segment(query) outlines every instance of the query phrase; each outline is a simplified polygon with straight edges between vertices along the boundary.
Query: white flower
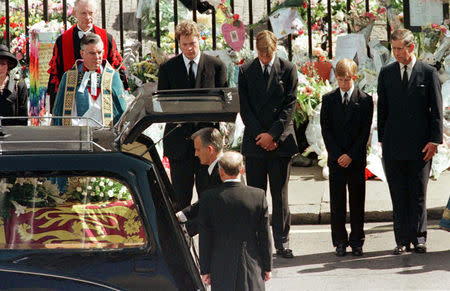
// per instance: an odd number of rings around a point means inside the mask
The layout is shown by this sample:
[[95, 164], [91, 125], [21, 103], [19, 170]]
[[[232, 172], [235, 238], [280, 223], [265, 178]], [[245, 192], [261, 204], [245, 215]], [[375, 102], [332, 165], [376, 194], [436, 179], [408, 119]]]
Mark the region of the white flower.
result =
[[80, 187], [76, 187], [76, 191], [78, 192], [82, 192], [82, 188]]
[[123, 198], [122, 197], [122, 193], [118, 192], [120, 193], [117, 195], [118, 200], [119, 199]]
[[60, 192], [57, 185], [52, 183], [51, 182], [51, 181], [46, 179], [43, 184], [43, 185], [51, 194], [51, 195], [55, 196], [59, 196]]
[[345, 14], [341, 11], [337, 11], [335, 17], [336, 20], [339, 21], [343, 21], [345, 16]]
[[110, 190], [107, 192], [109, 197], [113, 197], [114, 195], [114, 191], [112, 190]]
[[95, 188], [96, 191], [100, 191], [100, 187], [97, 185]]
[[9, 189], [11, 184], [6, 183], [6, 179], [2, 179], [0, 183], [0, 194], [3, 194], [10, 191], [10, 189]]
[[122, 186], [122, 187], [119, 191], [120, 194], [124, 194], [123, 193], [127, 192], [127, 188], [124, 186]]
[[88, 185], [90, 186], [87, 186], [87, 190], [92, 190], [92, 186]]
[[20, 216], [20, 215], [25, 213], [25, 211], [26, 207], [21, 205], [15, 201], [12, 200], [11, 203], [14, 205], [15, 209], [15, 214], [18, 216], [16, 217]]
[[83, 195], [81, 196], [87, 196], [87, 192], [85, 191], [84, 190], [81, 194]]
[[108, 186], [113, 186], [113, 182], [111, 181], [109, 181], [108, 184]]
[[105, 186], [104, 182], [102, 180], [99, 184], [99, 186], [103, 187], [104, 186]]
[[104, 193], [102, 192], [100, 192], [99, 195], [100, 197], [104, 197]]
[[94, 182], [96, 181], [96, 178], [91, 178], [91, 181]]

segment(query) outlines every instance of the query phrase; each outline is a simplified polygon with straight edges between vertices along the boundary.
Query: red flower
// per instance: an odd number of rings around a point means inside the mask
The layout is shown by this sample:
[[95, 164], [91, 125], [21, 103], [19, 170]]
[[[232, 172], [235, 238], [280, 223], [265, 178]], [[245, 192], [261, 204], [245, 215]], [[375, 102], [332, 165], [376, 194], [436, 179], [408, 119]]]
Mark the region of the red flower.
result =
[[375, 176], [371, 171], [366, 168], [365, 169], [365, 179], [367, 180], [371, 178], [374, 178]]
[[2, 26], [6, 24], [6, 16], [2, 16], [4, 17], [0, 18], [0, 25], [2, 25]]
[[239, 14], [233, 14], [233, 16], [232, 16], [234, 20], [239, 20]]
[[303, 8], [306, 9], [308, 5], [308, 2], [307, 1], [303, 1]]
[[380, 14], [382, 14], [386, 12], [386, 8], [385, 7], [381, 7], [377, 9], [377, 13]]
[[318, 26], [315, 22], [312, 27], [314, 29], [312, 30], [317, 30], [318, 28]]
[[433, 24], [435, 23], [431, 24], [431, 27], [434, 29], [438, 29], [439, 27], [439, 25], [437, 24]]
[[3, 37], [6, 41], [6, 29], [3, 33]]
[[11, 22], [10, 25], [10, 27], [15, 28], [17, 28], [19, 25], [13, 22]]
[[300, 29], [298, 32], [299, 36], [300, 35], [304, 34], [304, 30]]
[[201, 36], [201, 37], [202, 40], [206, 40], [206, 37], [205, 36]]
[[444, 34], [446, 34], [447, 31], [445, 27], [440, 27], [441, 32]]
[[244, 63], [244, 59], [241, 59], [238, 64], [239, 65], [245, 64]]

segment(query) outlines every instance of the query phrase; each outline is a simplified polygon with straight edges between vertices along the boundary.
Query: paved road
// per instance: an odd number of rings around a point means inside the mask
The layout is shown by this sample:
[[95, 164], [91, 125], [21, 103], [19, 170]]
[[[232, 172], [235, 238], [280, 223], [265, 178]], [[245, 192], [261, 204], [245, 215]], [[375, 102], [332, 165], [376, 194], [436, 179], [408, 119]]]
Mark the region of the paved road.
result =
[[364, 257], [355, 257], [348, 255], [344, 257], [335, 257], [331, 243], [330, 225], [311, 225], [293, 226], [291, 232], [291, 246], [296, 256], [291, 260], [274, 258], [274, 265], [273, 278], [266, 285], [268, 291], [290, 290], [450, 290], [450, 233], [438, 229], [438, 221], [429, 221], [428, 244], [428, 254], [407, 253], [401, 256], [393, 256], [391, 250], [395, 247], [391, 222], [366, 224], [366, 242], [364, 246]]

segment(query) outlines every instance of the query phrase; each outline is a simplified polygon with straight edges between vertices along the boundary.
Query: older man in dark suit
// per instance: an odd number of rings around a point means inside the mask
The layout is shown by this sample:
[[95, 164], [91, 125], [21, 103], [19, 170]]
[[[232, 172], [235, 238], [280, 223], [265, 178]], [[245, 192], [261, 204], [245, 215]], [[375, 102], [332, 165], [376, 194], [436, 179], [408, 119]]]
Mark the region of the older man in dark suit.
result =
[[[205, 185], [203, 191], [215, 188], [222, 184], [222, 181], [220, 177], [218, 161], [223, 153], [223, 137], [218, 129], [210, 127], [206, 127], [195, 132], [191, 137], [194, 142], [195, 154], [200, 160], [200, 164], [208, 166], [206, 175], [201, 175], [201, 178], [207, 179], [201, 183]], [[185, 223], [186, 229], [190, 236], [194, 236], [198, 234], [198, 222], [199, 200], [197, 202], [184, 208], [183, 210], [176, 213], [177, 218], [181, 223]], [[198, 192], [198, 198], [200, 199], [202, 195], [202, 192]]]
[[[161, 65], [159, 71], [158, 90], [173, 89], [202, 88], [227, 87], [227, 77], [225, 65], [217, 58], [201, 53], [199, 47], [200, 34], [196, 23], [192, 21], [183, 21], [177, 26], [176, 33], [176, 38], [180, 45], [182, 53]], [[167, 123], [164, 132], [165, 137], [163, 141], [164, 155], [168, 157], [171, 169], [171, 178], [175, 193], [174, 206], [177, 210], [183, 209], [191, 203], [194, 180], [198, 192], [201, 192], [205, 185], [202, 184], [203, 178], [198, 179], [194, 177], [205, 172], [194, 155], [194, 149], [192, 141], [190, 137], [194, 132], [203, 127], [214, 126], [209, 123], [204, 124], [184, 123], [178, 129], [174, 123]]]
[[292, 250], [288, 248], [290, 224], [290, 213], [288, 203], [288, 185], [292, 156], [298, 152], [293, 125], [293, 118], [297, 97], [297, 71], [294, 64], [275, 55], [277, 43], [277, 37], [271, 32], [266, 30], [259, 33], [256, 38], [256, 45], [258, 53], [258, 57], [249, 63], [242, 66], [239, 73], [239, 89], [241, 112], [242, 119], [245, 125], [242, 147], [242, 153], [246, 159], [246, 171], [247, 185], [267, 190], [267, 177], [269, 177], [271, 195], [273, 204], [272, 219], [273, 236], [277, 254], [285, 258], [293, 258]]
[[241, 183], [240, 176], [243, 172], [243, 158], [241, 154], [232, 151], [224, 153], [219, 162], [219, 172], [224, 183], [218, 188], [204, 192], [200, 205], [199, 217], [200, 227], [200, 237], [199, 241], [200, 255], [200, 267], [203, 281], [207, 284], [212, 286], [212, 291], [223, 290], [252, 290], [256, 291], [265, 290], [264, 281], [271, 279], [272, 253], [268, 222], [268, 208], [264, 191], [260, 189], [247, 186]]
[[443, 135], [443, 121], [441, 87], [436, 70], [432, 67], [416, 59], [414, 55], [414, 36], [409, 30], [400, 29], [393, 32], [391, 38], [391, 46], [397, 62], [389, 64], [381, 69], [378, 81], [378, 134], [379, 140], [382, 144], [384, 166], [393, 204], [393, 213], [395, 240], [397, 245], [394, 250], [394, 254], [399, 255], [410, 249], [411, 242], [416, 252], [421, 253], [426, 253], [427, 222], [426, 199], [426, 193], [432, 157], [436, 154], [438, 144], [442, 143]]

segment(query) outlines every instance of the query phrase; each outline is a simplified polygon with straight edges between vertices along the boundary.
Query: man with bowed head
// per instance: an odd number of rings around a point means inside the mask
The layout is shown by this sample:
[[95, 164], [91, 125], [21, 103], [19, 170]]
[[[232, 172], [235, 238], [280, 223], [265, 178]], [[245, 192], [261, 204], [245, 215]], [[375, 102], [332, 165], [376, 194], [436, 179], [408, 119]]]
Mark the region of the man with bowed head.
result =
[[271, 278], [272, 258], [272, 249], [268, 221], [268, 207], [263, 189], [246, 186], [242, 183], [240, 177], [244, 171], [242, 154], [228, 150], [219, 160], [219, 171], [223, 184], [216, 188], [204, 192], [201, 200], [199, 214], [199, 235], [200, 267], [203, 281], [212, 287], [211, 290], [252, 290], [256, 291], [265, 290], [265, 282]]
[[400, 29], [393, 32], [391, 36], [391, 45], [394, 56], [397, 61], [383, 67], [380, 72], [378, 80], [378, 135], [379, 141], [382, 145], [382, 155], [384, 167], [393, 205], [393, 217], [396, 246], [393, 252], [397, 256], [409, 251], [412, 243], [416, 253], [426, 253], [427, 223], [426, 194], [432, 158], [437, 151], [437, 147], [443, 140], [443, 118], [441, 88], [436, 69], [416, 59], [414, 55], [414, 37], [411, 31], [404, 29]]
[[125, 68], [122, 64], [122, 58], [116, 47], [116, 44], [113, 37], [104, 29], [97, 27], [94, 23], [97, 12], [97, 0], [76, 0], [74, 6], [73, 12], [76, 19], [77, 23], [57, 38], [53, 50], [53, 56], [49, 64], [50, 67], [48, 71], [50, 75], [48, 85], [48, 93], [50, 96], [50, 102], [51, 108], [53, 108], [58, 88], [64, 73], [74, 66], [75, 61], [82, 58], [80, 51], [81, 39], [88, 33], [93, 33], [99, 35], [103, 43], [104, 48], [102, 58], [107, 59], [113, 68], [118, 70], [124, 87], [127, 91], [129, 89], [125, 72]]

